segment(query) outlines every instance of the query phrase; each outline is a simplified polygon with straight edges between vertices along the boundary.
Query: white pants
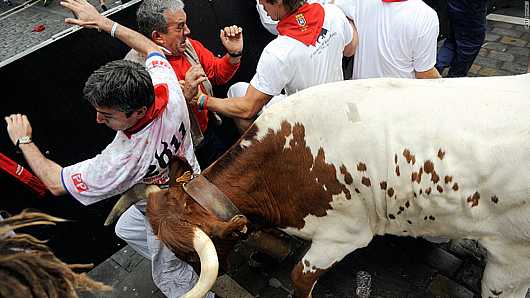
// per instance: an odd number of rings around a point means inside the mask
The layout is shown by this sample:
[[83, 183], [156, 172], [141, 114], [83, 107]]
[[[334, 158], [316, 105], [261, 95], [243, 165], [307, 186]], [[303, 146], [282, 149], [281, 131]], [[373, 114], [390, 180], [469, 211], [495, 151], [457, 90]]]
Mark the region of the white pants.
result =
[[[117, 223], [115, 229], [116, 235], [125, 241], [137, 252], [143, 256], [151, 260], [152, 268], [152, 277], [155, 284], [162, 292], [166, 296], [172, 298], [180, 297], [191, 289], [198, 280], [198, 276], [190, 265], [176, 257], [153, 233], [150, 225], [146, 217], [140, 210], [145, 211], [146, 201], [144, 200], [132, 206], [122, 214]], [[210, 291], [206, 297], [213, 298], [214, 294]]]
[[[235, 97], [241, 97], [245, 95], [250, 84], [246, 82], [238, 82], [230, 86], [227, 92], [227, 96], [228, 98]], [[262, 109], [256, 114], [259, 115], [265, 110], [276, 103], [281, 101], [285, 99], [287, 95], [281, 94], [279, 95], [273, 96], [262, 108]]]

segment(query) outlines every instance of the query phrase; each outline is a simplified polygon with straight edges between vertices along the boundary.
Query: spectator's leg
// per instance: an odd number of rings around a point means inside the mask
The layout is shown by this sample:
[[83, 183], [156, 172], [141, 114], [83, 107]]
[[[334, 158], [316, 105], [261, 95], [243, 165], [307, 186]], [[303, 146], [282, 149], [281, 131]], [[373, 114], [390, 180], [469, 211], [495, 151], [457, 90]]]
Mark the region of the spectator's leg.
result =
[[437, 56], [437, 60], [435, 66], [441, 76], [444, 69], [451, 66], [452, 63], [455, 56], [456, 48], [454, 33], [452, 26], [451, 16], [448, 11], [447, 16], [449, 19], [449, 26], [447, 36], [444, 41], [444, 42], [438, 51]]
[[466, 76], [481, 48], [485, 38], [486, 26], [486, 14], [487, 0], [448, 0], [448, 13], [450, 15], [456, 43], [456, 54], [447, 77], [461, 77]]

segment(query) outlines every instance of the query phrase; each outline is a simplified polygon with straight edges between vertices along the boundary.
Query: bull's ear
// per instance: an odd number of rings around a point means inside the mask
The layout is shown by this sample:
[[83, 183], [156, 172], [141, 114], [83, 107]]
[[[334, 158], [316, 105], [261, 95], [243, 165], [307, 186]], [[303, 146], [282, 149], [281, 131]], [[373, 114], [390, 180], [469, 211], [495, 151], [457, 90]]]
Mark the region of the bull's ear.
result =
[[170, 162], [169, 169], [169, 183], [170, 187], [177, 185], [177, 181], [176, 183], [177, 178], [182, 176], [186, 172], [194, 173], [193, 172], [193, 170], [189, 163], [185, 160], [178, 157], [174, 157]]

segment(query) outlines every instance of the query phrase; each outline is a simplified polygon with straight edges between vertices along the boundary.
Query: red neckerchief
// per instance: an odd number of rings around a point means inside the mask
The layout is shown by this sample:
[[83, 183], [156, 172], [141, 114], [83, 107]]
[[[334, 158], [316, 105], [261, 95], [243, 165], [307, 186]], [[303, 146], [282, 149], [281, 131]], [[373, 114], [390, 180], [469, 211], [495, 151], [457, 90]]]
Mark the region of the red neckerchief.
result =
[[315, 45], [318, 37], [321, 32], [325, 14], [324, 9], [320, 4], [316, 3], [310, 4], [306, 3], [290, 14], [281, 19], [277, 26], [277, 29], [280, 35], [285, 35], [295, 39], [307, 45]]
[[147, 110], [145, 115], [135, 124], [131, 127], [123, 131], [128, 138], [131, 138], [132, 134], [133, 134], [141, 130], [145, 127], [160, 115], [165, 109], [167, 105], [168, 101], [169, 92], [167, 84], [159, 84], [154, 87], [154, 94], [155, 98], [153, 103]]

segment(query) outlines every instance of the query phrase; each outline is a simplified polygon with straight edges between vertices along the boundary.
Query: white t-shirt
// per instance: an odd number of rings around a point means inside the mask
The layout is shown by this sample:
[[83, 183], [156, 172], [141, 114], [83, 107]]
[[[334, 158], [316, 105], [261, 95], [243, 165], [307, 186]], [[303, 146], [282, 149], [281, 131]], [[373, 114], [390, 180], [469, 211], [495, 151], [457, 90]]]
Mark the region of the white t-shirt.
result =
[[341, 8], [348, 18], [354, 21], [359, 37], [359, 41], [354, 60], [353, 79], [384, 77], [415, 78], [415, 71], [420, 72], [430, 70], [436, 64], [437, 40], [439, 29], [439, 24], [436, 12], [421, 0], [409, 0], [401, 2], [384, 2], [380, 0], [335, 0], [334, 4]]
[[[257, 3], [256, 6], [261, 21], [263, 25], [270, 33], [274, 35], [278, 35], [277, 27], [278, 21], [272, 20], [272, 18], [268, 15], [263, 6], [259, 2], [259, 0], [256, 0]], [[326, 4], [331, 3], [334, 1], [332, 0], [307, 0], [307, 3], [319, 3], [323, 5]]]
[[85, 205], [93, 204], [103, 199], [122, 193], [138, 183], [155, 184], [163, 184], [168, 182], [168, 170], [169, 161], [174, 155], [186, 159], [196, 173], [201, 172], [194, 154], [190, 133], [190, 123], [185, 100], [172, 67], [166, 59], [157, 53], [151, 53], [145, 63], [154, 85], [166, 85], [168, 92], [168, 104], [160, 116], [129, 138], [122, 131], [118, 131], [113, 141], [99, 154], [95, 157], [64, 168], [60, 174], [65, 187], [71, 195]]
[[280, 35], [265, 47], [258, 62], [256, 73], [250, 83], [254, 88], [263, 93], [273, 96], [279, 95], [284, 88], [287, 95], [312, 86], [335, 81], [343, 80], [342, 63], [343, 51], [346, 45], [351, 42], [353, 34], [352, 27], [340, 9], [332, 5], [324, 5], [324, 11], [325, 15], [321, 33], [315, 45], [308, 46], [293, 38]]

